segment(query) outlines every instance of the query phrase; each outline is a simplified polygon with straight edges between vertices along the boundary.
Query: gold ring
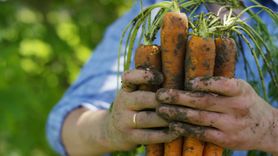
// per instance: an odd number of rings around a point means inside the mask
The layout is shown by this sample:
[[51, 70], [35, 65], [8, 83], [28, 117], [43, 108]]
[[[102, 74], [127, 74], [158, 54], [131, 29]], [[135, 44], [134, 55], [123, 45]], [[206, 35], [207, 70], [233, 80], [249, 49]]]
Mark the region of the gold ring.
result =
[[133, 123], [136, 129], [137, 125], [136, 120], [137, 114], [136, 112], [133, 116]]

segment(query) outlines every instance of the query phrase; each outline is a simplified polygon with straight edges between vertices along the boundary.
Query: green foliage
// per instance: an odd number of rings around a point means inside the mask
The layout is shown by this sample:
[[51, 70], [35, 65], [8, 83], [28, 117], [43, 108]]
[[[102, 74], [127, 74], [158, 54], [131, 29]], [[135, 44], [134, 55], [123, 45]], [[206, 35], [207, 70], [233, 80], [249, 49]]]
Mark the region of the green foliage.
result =
[[55, 155], [48, 145], [45, 138], [45, 127], [47, 116], [54, 104], [58, 102], [66, 88], [75, 80], [81, 67], [91, 55], [91, 51], [101, 39], [106, 26], [108, 25], [123, 13], [131, 5], [131, 0], [71, 0], [67, 1], [63, 0], [56, 1], [18, 0], [0, 0], [0, 76], [0, 103], [1, 107], [0, 112], [0, 155], [11, 156], [46, 156]]

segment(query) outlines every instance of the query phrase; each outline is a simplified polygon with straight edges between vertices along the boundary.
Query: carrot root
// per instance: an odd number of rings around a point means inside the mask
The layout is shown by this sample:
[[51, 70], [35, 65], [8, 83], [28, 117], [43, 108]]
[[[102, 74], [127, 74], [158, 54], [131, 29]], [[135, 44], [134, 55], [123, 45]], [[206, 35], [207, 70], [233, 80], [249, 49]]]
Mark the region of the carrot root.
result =
[[153, 145], [148, 145], [146, 148], [146, 155], [149, 156], [163, 156], [164, 154], [164, 145], [162, 144], [151, 144]]
[[201, 141], [197, 139], [192, 137], [189, 137], [184, 140], [183, 151], [183, 156], [202, 156], [203, 154], [204, 147], [204, 143]]
[[[188, 31], [188, 21], [187, 17], [184, 13], [174, 12], [167, 12], [163, 18], [161, 33], [162, 60], [162, 69], [164, 76], [164, 80], [163, 87], [170, 89], [183, 89], [184, 83], [183, 79], [184, 67], [184, 63], [186, 44], [187, 37]], [[182, 150], [183, 138], [179, 138], [171, 142], [165, 144], [165, 151], [164, 156], [182, 156]]]
[[[137, 69], [147, 69], [161, 71], [161, 53], [160, 48], [159, 46], [151, 45], [140, 45], [137, 49], [135, 55], [135, 65]], [[146, 150], [147, 148], [147, 156], [163, 156], [164, 152], [164, 145], [162, 144], [154, 144], [152, 145], [147, 145]], [[159, 86], [149, 85], [141, 85], [139, 88], [139, 90], [150, 91], [155, 91], [157, 90]]]
[[214, 71], [215, 59], [215, 54], [216, 56], [215, 49], [215, 44], [213, 39], [208, 38], [204, 38], [196, 36], [192, 36], [188, 43], [188, 45], [186, 54], [185, 71], [186, 69], [185, 75], [185, 79], [186, 85], [188, 81], [197, 77], [208, 77], [213, 76]]
[[236, 61], [237, 49], [236, 44], [234, 40], [230, 38], [217, 38], [215, 39], [216, 49], [216, 56], [214, 72], [214, 76], [221, 76], [231, 78], [233, 78], [235, 73], [235, 67]]
[[224, 149], [221, 147], [217, 145], [209, 143], [208, 142], [205, 146], [204, 152], [203, 156], [222, 156]]
[[[214, 76], [221, 76], [229, 78], [233, 78], [235, 73], [236, 57], [237, 53], [237, 49], [236, 44], [234, 40], [230, 38], [217, 38], [215, 39], [216, 51], [216, 55], [214, 72]], [[222, 156], [223, 152], [224, 149], [222, 147], [209, 143], [207, 143], [205, 147], [204, 154], [204, 156]]]
[[[193, 36], [189, 39], [186, 53], [185, 70], [185, 88], [186, 90], [190, 90], [189, 80], [199, 77], [213, 76], [215, 61], [215, 44], [213, 39], [208, 38], [204, 38], [197, 36]], [[192, 137], [189, 137], [184, 140], [183, 151], [183, 156], [203, 156], [204, 144], [202, 141]]]
[[164, 156], [178, 156], [182, 155], [182, 151], [183, 147], [182, 149], [183, 142], [183, 138], [179, 138], [169, 143], [166, 143], [164, 147], [165, 148], [165, 152]]

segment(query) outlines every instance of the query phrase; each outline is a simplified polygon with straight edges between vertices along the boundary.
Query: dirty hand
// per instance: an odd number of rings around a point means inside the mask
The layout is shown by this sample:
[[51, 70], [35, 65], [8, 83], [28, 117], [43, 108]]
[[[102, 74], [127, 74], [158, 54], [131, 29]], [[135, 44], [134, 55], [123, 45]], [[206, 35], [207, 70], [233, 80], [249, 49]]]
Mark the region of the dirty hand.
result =
[[[172, 133], [172, 134], [165, 131], [165, 127], [167, 130], [169, 125], [164, 119], [160, 117], [156, 114], [155, 109], [159, 104], [156, 98], [155, 93], [151, 92], [137, 90], [138, 86], [144, 84], [157, 85], [163, 82], [163, 77], [161, 73], [144, 70], [133, 70], [124, 73], [122, 79], [122, 88], [119, 92], [113, 104], [112, 112], [109, 115], [106, 129], [110, 139], [112, 145], [118, 150], [130, 150], [140, 144], [150, 144], [168, 142], [176, 138], [177, 134]], [[161, 128], [161, 130], [155, 130], [150, 128]]]
[[254, 149], [270, 152], [277, 152], [278, 142], [277, 128], [278, 124], [278, 119], [277, 110], [269, 105], [261, 98], [257, 94], [249, 84], [242, 80], [234, 79], [229, 79], [221, 77], [210, 78], [198, 78], [191, 81], [189, 86], [193, 92], [174, 90], [160, 89], [157, 93], [157, 99], [163, 104], [156, 110], [160, 115], [171, 122], [170, 125], [170, 129], [179, 134], [186, 136], [192, 136], [204, 141], [213, 143], [227, 148], [247, 150]]

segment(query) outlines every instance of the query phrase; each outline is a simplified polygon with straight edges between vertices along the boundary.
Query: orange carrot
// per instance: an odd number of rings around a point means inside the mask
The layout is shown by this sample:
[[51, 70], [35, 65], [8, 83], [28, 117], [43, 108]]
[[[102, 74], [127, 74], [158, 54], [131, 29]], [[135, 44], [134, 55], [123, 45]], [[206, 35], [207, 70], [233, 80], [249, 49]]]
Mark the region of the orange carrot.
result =
[[196, 36], [192, 36], [189, 40], [186, 54], [185, 69], [185, 79], [186, 85], [188, 81], [197, 77], [208, 77], [213, 76], [214, 72], [215, 58], [216, 55], [215, 50], [215, 44], [213, 39], [208, 38], [204, 38]]
[[[189, 39], [186, 53], [185, 68], [185, 84], [188, 84], [188, 81], [194, 78], [199, 77], [213, 76], [215, 60], [215, 44], [213, 39], [208, 38], [204, 38], [197, 36], [194, 35]], [[184, 140], [183, 151], [183, 156], [201, 156], [203, 155], [204, 143], [195, 138], [191, 137], [189, 137]], [[187, 89], [191, 89], [186, 85], [185, 88]]]
[[221, 147], [217, 145], [210, 143], [206, 143], [204, 150], [203, 156], [222, 156], [223, 152], [224, 149]]
[[164, 145], [162, 144], [151, 144], [153, 145], [148, 145], [146, 148], [146, 155], [149, 156], [163, 156], [164, 154]]
[[[151, 45], [140, 45], [137, 49], [135, 55], [135, 65], [137, 69], [149, 69], [159, 71], [161, 72], [161, 53], [160, 48], [159, 46]], [[139, 90], [152, 91], [156, 91], [158, 88], [158, 86], [142, 85], [139, 88]]]
[[[170, 89], [183, 89], [184, 80], [183, 82], [184, 64], [185, 52], [187, 33], [188, 35], [188, 22], [187, 17], [185, 14], [178, 12], [170, 12], [165, 14], [163, 18], [161, 33], [162, 60], [162, 69], [164, 76], [164, 80], [163, 87]], [[165, 144], [165, 149], [164, 156], [182, 156], [182, 150], [183, 138], [180, 138]]]
[[[161, 56], [160, 47], [152, 45], [140, 45], [135, 54], [135, 65], [137, 69], [147, 69], [161, 71]], [[148, 145], [146, 148], [146, 155], [149, 156], [163, 156], [164, 152], [164, 145], [162, 144], [154, 144], [152, 145]], [[141, 85], [139, 88], [139, 90], [150, 91], [156, 91], [158, 88], [158, 86], [148, 85]]]
[[[218, 38], [215, 40], [216, 48], [216, 56], [214, 72], [214, 76], [222, 76], [230, 78], [233, 78], [234, 76], [235, 71], [236, 59], [237, 49], [236, 44], [234, 40], [230, 38]], [[222, 156], [223, 150], [225, 150], [221, 147], [210, 143], [207, 143], [204, 150], [204, 155], [202, 156]]]
[[216, 46], [216, 58], [214, 72], [214, 76], [221, 76], [229, 78], [233, 78], [235, 73], [236, 57], [237, 53], [237, 49], [236, 44], [234, 40], [230, 38], [218, 38], [215, 40]]

